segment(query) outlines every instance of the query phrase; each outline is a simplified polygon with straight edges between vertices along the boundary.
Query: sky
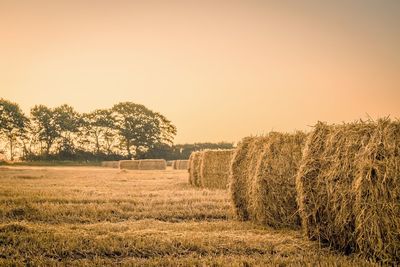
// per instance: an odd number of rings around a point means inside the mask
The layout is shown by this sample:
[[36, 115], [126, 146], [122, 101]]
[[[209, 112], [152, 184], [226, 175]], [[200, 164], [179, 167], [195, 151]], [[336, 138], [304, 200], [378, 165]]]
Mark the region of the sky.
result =
[[360, 0], [314, 1], [308, 0], [252, 1], [192, 1], [62, 0], [54, 1], [0, 0], [0, 96], [19, 104], [27, 114], [36, 103], [53, 107], [66, 103], [80, 112], [88, 112], [100, 108], [108, 108], [121, 101], [130, 101], [141, 104], [166, 116], [179, 129], [174, 143], [237, 141], [246, 136], [264, 134], [272, 130], [281, 131], [309, 130], [318, 121], [334, 123], [387, 116], [400, 119], [400, 0]]

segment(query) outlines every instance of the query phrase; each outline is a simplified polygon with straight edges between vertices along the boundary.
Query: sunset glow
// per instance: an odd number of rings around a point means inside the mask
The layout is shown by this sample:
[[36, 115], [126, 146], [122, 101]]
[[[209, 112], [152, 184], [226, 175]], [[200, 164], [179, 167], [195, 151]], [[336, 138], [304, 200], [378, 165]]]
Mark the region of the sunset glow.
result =
[[273, 130], [287, 131], [306, 130], [319, 120], [331, 123], [386, 116], [400, 117], [400, 1], [369, 1], [288, 1], [197, 1], [137, 1], [2, 1], [0, 3], [0, 97], [19, 103], [26, 114], [34, 104], [44, 104], [52, 107], [66, 103], [74, 107], [80, 112], [88, 112], [98, 108], [108, 108], [121, 101], [130, 101], [144, 105], [163, 114], [177, 126], [178, 132], [174, 143], [213, 141], [237, 141], [245, 136], [264, 133]]

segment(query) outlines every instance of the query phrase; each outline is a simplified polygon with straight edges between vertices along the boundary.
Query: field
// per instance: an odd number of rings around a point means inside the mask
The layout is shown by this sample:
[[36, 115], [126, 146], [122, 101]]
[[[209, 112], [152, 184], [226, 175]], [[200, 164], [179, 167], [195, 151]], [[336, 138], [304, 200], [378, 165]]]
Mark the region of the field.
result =
[[186, 171], [125, 171], [95, 167], [0, 167], [0, 265], [35, 265], [48, 266], [57, 265], [102, 266], [106, 265], [173, 266], [263, 266], [267, 265], [280, 266], [290, 265], [349, 266], [368, 266], [372, 264], [354, 256], [344, 256], [325, 248], [320, 247], [318, 243], [309, 241], [299, 231], [275, 230], [235, 219], [228, 190], [206, 190], [192, 187], [188, 183], [188, 175]]

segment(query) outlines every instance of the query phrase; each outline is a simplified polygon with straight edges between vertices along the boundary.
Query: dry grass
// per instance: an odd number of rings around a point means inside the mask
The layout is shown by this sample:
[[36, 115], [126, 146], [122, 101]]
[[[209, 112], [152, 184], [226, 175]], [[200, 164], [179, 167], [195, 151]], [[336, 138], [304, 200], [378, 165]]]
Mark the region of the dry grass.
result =
[[200, 183], [201, 187], [205, 188], [214, 189], [227, 189], [229, 173], [231, 163], [234, 150], [206, 150], [201, 152], [200, 177]]
[[[65, 167], [61, 168], [0, 168], [0, 265], [66, 266], [109, 266], [113, 265], [132, 266], [242, 266], [288, 265], [301, 266], [307, 265], [330, 266], [336, 265], [347, 266], [366, 266], [373, 265], [358, 258], [341, 256], [324, 248], [320, 249], [317, 243], [304, 239], [299, 231], [276, 230], [233, 220], [234, 214], [230, 207], [229, 193], [225, 190], [211, 190], [192, 188], [187, 182], [187, 173], [180, 171], [131, 171], [100, 168]], [[34, 177], [36, 179], [21, 179], [17, 176]]]

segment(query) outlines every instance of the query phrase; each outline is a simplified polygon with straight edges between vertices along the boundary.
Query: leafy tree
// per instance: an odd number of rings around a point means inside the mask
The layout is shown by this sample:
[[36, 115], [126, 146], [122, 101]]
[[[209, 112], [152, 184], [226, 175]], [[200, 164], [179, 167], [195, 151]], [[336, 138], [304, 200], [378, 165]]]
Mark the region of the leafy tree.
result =
[[145, 151], [151, 149], [157, 144], [172, 143], [173, 138], [176, 134], [176, 128], [169, 120], [159, 113], [154, 112], [142, 105], [129, 102], [121, 102], [121, 103], [114, 105], [112, 109], [115, 120], [115, 126], [118, 131], [121, 138], [123, 147], [125, 147], [128, 157], [132, 158], [132, 151], [133, 149], [135, 154], [140, 151]]
[[104, 150], [108, 155], [112, 154], [112, 148], [114, 144], [115, 136], [116, 135], [114, 127], [114, 119], [112, 115], [112, 111], [108, 109], [99, 109], [89, 113], [83, 115], [83, 122], [86, 139], [89, 144], [94, 142], [95, 151], [98, 156]]
[[22, 137], [25, 132], [25, 127], [29, 122], [23, 113], [18, 104], [9, 101], [4, 99], [0, 99], [0, 134], [8, 140], [10, 149], [10, 159], [13, 160], [14, 158], [14, 153], [15, 143], [17, 142], [18, 138]]
[[74, 110], [74, 108], [66, 104], [65, 104], [55, 108], [54, 107], [53, 114], [54, 121], [59, 138], [60, 136], [59, 152], [61, 152], [69, 154], [73, 153], [74, 149], [74, 143], [73, 138], [74, 134], [78, 132], [80, 127], [82, 123], [82, 119], [79, 113]]
[[49, 156], [50, 150], [55, 141], [60, 135], [54, 116], [53, 110], [43, 105], [35, 105], [31, 110], [31, 120], [34, 128], [34, 132], [37, 136], [38, 140], [45, 143], [45, 154], [47, 158]]

